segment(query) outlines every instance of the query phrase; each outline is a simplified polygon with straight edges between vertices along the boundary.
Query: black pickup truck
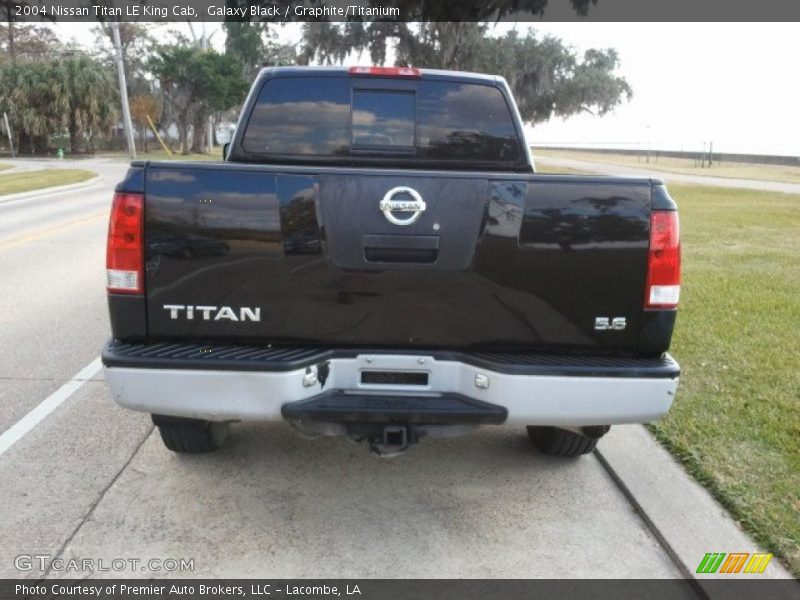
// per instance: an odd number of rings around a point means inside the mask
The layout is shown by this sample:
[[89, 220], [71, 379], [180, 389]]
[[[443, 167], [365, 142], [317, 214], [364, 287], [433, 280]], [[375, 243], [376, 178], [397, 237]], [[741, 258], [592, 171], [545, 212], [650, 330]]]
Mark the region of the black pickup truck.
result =
[[263, 69], [251, 89], [222, 163], [135, 162], [117, 188], [111, 211], [107, 259], [108, 291], [112, 336], [102, 353], [106, 376], [115, 400], [125, 407], [151, 413], [168, 449], [179, 452], [205, 452], [219, 447], [232, 421], [285, 419], [306, 433], [351, 436], [381, 455], [397, 454], [423, 437], [461, 434], [482, 425], [525, 425], [534, 444], [545, 453], [572, 457], [589, 452], [611, 424], [646, 422], [664, 415], [673, 401], [680, 369], [668, 351], [679, 297], [680, 253], [676, 206], [660, 180], [536, 174], [518, 111], [505, 80], [496, 76], [405, 68], [292, 68]]

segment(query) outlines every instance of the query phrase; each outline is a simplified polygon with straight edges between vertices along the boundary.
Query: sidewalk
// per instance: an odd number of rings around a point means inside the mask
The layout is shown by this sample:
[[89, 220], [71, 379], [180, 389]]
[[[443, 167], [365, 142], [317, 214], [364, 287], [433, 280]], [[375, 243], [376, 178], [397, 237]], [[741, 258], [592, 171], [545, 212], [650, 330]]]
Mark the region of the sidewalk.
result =
[[601, 462], [670, 556], [688, 577], [694, 577], [701, 581], [714, 578], [793, 579], [792, 575], [777, 558], [772, 558], [763, 574], [695, 574], [706, 553], [766, 553], [738, 525], [708, 491], [695, 481], [665, 448], [661, 446], [642, 425], [614, 427], [599, 443], [596, 452]]

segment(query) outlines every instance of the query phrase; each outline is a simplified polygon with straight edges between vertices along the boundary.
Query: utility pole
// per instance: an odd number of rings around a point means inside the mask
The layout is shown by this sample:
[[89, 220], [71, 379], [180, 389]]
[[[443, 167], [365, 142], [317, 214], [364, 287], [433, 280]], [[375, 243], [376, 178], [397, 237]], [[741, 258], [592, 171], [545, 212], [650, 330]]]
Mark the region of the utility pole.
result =
[[10, 14], [12, 9], [10, 3], [6, 7], [8, 18], [7, 22], [8, 24], [8, 48], [10, 57], [12, 64], [16, 64], [15, 36], [14, 26], [14, 22], [13, 18]]
[[[211, 154], [213, 147], [213, 116], [209, 114], [207, 121], [206, 145], [208, 154]], [[202, 27], [203, 49], [207, 51], [210, 47], [210, 36], [206, 38], [205, 21], [202, 22]]]
[[131, 160], [136, 160], [136, 154], [132, 124], [128, 100], [127, 90], [119, 28], [119, 23], [113, 20], [110, 24], [112, 29], [115, 51], [115, 60], [117, 67], [124, 126], [126, 137], [128, 152]]
[[13, 138], [9, 123], [6, 111], [3, 115], [8, 137], [11, 155], [12, 158], [15, 158], [15, 152], [13, 144]]
[[[213, 146], [213, 116], [209, 114], [206, 125], [206, 149], [209, 154], [211, 154]], [[206, 37], [205, 22], [204, 20], [202, 23], [202, 42], [204, 51], [210, 49], [210, 37]]]

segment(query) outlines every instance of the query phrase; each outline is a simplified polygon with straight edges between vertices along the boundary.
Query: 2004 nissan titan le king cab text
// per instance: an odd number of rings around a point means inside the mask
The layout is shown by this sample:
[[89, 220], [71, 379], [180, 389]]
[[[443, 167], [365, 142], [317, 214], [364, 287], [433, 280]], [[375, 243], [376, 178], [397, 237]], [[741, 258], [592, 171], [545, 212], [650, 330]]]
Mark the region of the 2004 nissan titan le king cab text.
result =
[[531, 440], [544, 453], [565, 456], [588, 454], [612, 424], [647, 422], [666, 414], [674, 398], [680, 368], [668, 354], [680, 289], [680, 253], [677, 209], [661, 180], [536, 174], [517, 109], [505, 80], [495, 76], [396, 67], [316, 68], [264, 68], [252, 87], [222, 163], [134, 162], [113, 199], [107, 250], [108, 297], [113, 335], [102, 353], [106, 376], [115, 400], [124, 407], [151, 413], [166, 446], [174, 452], [205, 452], [219, 448], [232, 422], [286, 420], [305, 433], [350, 436], [383, 457], [401, 452], [424, 437], [464, 434], [482, 425], [526, 426]]

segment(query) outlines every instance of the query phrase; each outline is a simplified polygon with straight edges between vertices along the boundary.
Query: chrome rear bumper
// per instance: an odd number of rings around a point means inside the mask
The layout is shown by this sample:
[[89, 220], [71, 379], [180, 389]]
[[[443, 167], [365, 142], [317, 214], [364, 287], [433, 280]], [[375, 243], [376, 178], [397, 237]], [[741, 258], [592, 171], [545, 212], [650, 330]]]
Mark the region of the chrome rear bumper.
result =
[[[615, 366], [612, 361], [602, 367], [590, 359], [582, 371], [579, 360], [570, 358], [562, 369], [552, 360], [525, 368], [525, 363], [492, 365], [484, 355], [461, 355], [449, 353], [394, 354], [375, 352], [311, 355], [283, 370], [263, 365], [239, 370], [204, 358], [177, 363], [151, 356], [145, 361], [139, 356], [127, 362], [107, 346], [103, 356], [107, 381], [115, 401], [131, 410], [220, 421], [233, 420], [278, 420], [297, 417], [296, 403], [310, 404], [334, 394], [356, 403], [362, 417], [370, 412], [370, 403], [374, 401], [375, 415], [391, 405], [400, 412], [389, 417], [396, 422], [407, 409], [408, 419], [419, 419], [413, 408], [439, 423], [446, 422], [446, 408], [438, 413], [434, 407], [443, 397], [471, 400], [504, 410], [508, 424], [575, 426], [649, 422], [665, 414], [671, 406], [678, 383], [679, 366], [667, 355], [659, 363]], [[426, 375], [422, 377], [399, 378], [400, 383], [371, 383], [377, 379], [363, 376], [369, 372]], [[480, 422], [500, 422], [497, 411], [489, 410], [495, 417]]]

